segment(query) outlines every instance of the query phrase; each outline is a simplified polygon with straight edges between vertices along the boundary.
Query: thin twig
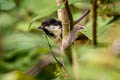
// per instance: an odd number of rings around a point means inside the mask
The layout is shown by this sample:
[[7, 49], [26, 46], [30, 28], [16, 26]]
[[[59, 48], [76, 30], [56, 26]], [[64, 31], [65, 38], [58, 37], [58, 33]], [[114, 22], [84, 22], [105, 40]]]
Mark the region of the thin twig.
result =
[[[39, 63], [34, 67], [25, 73], [25, 74], [35, 76], [40, 73], [41, 70], [46, 66], [51, 63], [51, 59], [50, 55], [46, 56], [44, 59], [40, 60], [40, 63]], [[62, 66], [64, 70], [64, 67], [62, 63], [57, 59], [52, 49], [52, 47], [49, 42], [47, 35], [45, 34], [46, 39], [48, 43], [48, 45], [51, 51], [51, 53], [53, 57], [60, 66], [61, 68]]]
[[85, 17], [89, 14], [90, 10], [86, 10], [88, 11], [84, 11], [86, 12], [76, 20], [75, 19], [74, 25], [78, 23]]
[[41, 70], [52, 62], [52, 60], [50, 56], [51, 55], [48, 55], [43, 58], [45, 59], [40, 60], [38, 64], [31, 69], [26, 72], [25, 73], [25, 74], [33, 76], [35, 76], [40, 73]]
[[97, 46], [97, 0], [93, 0], [93, 6], [92, 4], [93, 10], [93, 45], [96, 46]]
[[52, 47], [49, 42], [47, 35], [45, 33], [46, 40], [47, 38], [48, 45], [51, 51], [52, 56], [53, 56], [56, 61], [60, 66], [61, 67], [65, 68], [64, 67], [63, 64], [58, 60], [54, 54], [53, 49], [52, 51]]

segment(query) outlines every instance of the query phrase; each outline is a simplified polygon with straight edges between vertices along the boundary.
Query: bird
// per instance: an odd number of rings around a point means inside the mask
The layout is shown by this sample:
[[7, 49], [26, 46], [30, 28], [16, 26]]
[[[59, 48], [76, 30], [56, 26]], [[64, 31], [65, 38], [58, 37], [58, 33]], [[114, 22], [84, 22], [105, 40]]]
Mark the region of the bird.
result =
[[50, 19], [47, 19], [40, 23], [42, 24], [38, 27], [38, 29], [42, 29], [46, 34], [47, 35], [50, 37], [54, 38], [61, 37], [62, 37], [62, 22], [58, 20], [53, 18], [48, 18]]
[[[62, 21], [61, 21], [57, 19], [51, 18], [47, 18], [49, 19], [46, 19], [42, 21], [40, 27], [39, 25], [38, 29], [42, 29], [46, 34], [48, 36], [51, 38], [55, 39], [53, 40], [59, 43], [60, 40], [61, 42], [62, 36]], [[77, 36], [76, 40], [79, 40], [83, 42], [84, 40], [85, 42], [89, 40], [89, 39], [85, 34], [81, 33], [80, 33], [78, 37]]]

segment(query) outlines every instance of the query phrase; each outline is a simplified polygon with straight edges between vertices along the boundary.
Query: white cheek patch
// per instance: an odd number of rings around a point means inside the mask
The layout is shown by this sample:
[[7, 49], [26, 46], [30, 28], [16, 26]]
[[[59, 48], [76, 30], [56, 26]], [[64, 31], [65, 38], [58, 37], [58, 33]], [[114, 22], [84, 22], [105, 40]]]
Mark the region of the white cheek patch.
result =
[[46, 26], [45, 28], [50, 31], [59, 30], [60, 28], [60, 26], [59, 26], [49, 25], [51, 26]]
[[49, 31], [53, 33], [53, 34], [57, 36], [60, 35], [61, 31], [61, 30], [60, 26], [51, 25], [49, 26], [44, 27]]

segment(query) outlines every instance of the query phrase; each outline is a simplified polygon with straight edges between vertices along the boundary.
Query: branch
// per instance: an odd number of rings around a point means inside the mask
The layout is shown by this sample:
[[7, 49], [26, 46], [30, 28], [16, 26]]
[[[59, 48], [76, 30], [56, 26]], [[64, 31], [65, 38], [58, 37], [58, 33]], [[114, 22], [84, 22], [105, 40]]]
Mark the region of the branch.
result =
[[51, 55], [48, 55], [43, 58], [45, 59], [40, 60], [38, 64], [31, 69], [29, 71], [25, 72], [25, 74], [33, 76], [35, 76], [40, 73], [41, 70], [45, 67], [51, 63], [52, 63], [52, 59]]
[[86, 10], [88, 11], [84, 11], [86, 12], [76, 20], [75, 19], [74, 25], [78, 23], [85, 17], [90, 13], [90, 10]]
[[90, 13], [90, 10], [86, 10], [88, 11], [84, 11], [86, 12], [82, 14], [84, 15], [80, 16], [77, 20], [75, 20], [73, 29], [71, 30], [70, 35], [68, 35], [70, 34], [66, 35], [66, 39], [64, 40], [62, 40], [61, 51], [62, 49], [62, 51], [66, 48], [71, 44], [72, 44], [73, 41], [76, 33], [77, 33], [78, 30], [86, 28], [85, 26], [77, 25], [76, 24], [82, 20], [84, 18]]
[[72, 14], [69, 7], [68, 0], [64, 0], [64, 4], [66, 9], [66, 13], [67, 12], [70, 23], [70, 31], [73, 27], [73, 19]]
[[97, 0], [93, 0], [93, 6], [92, 4], [93, 12], [93, 16], [92, 14], [93, 18], [93, 45], [96, 46], [97, 46]]
[[[52, 56], [50, 55], [52, 54], [53, 54], [53, 53], [52, 53], [51, 54], [50, 54], [45, 56], [41, 59], [37, 65], [36, 65], [31, 69], [24, 73], [27, 75], [35, 76], [39, 74], [43, 69], [51, 63], [53, 62], [53, 55]], [[58, 65], [62, 66], [63, 69], [64, 67], [61, 63]], [[54, 55], [56, 59], [55, 53]], [[59, 61], [58, 60], [58, 62], [59, 62]]]
[[78, 30], [87, 28], [84, 26], [79, 25], [75, 25], [73, 29], [71, 30], [70, 35], [68, 35], [66, 36], [66, 40], [61, 42], [65, 42], [62, 44], [65, 44], [61, 47], [64, 49], [68, 47], [70, 45], [71, 45]]
[[[61, 8], [57, 10], [58, 16], [58, 18], [61, 22], [62, 20], [62, 9]], [[59, 6], [62, 4], [62, 0], [56, 0], [56, 5]]]
[[[61, 5], [63, 2], [65, 6], [66, 7], [62, 9], [58, 9], [58, 18], [61, 22], [62, 20], [62, 11], [66, 10], [68, 17], [70, 21], [71, 26], [70, 24], [72, 30], [73, 25], [72, 27], [73, 23], [73, 18], [69, 7], [68, 0], [56, 0], [56, 2], [57, 6]], [[66, 14], [66, 13], [65, 12], [65, 14]]]
[[60, 51], [65, 54], [68, 58], [71, 64], [72, 62], [72, 54], [71, 56], [72, 52], [71, 50], [72, 50], [70, 46], [64, 49], [63, 45], [65, 44], [64, 41], [66, 40], [66, 36], [69, 35], [70, 35], [70, 31], [72, 30], [73, 26], [73, 20], [71, 12], [68, 4], [68, 0], [62, 0], [64, 4], [65, 7], [62, 9], [62, 15], [61, 13], [62, 18], [61, 22], [62, 20], [62, 44], [60, 46]]

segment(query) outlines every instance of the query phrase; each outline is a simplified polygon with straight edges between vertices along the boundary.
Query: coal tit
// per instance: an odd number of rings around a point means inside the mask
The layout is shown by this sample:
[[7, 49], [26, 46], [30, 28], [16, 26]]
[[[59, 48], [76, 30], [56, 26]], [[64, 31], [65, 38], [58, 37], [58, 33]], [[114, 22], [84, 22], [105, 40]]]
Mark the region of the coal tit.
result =
[[47, 35], [51, 37], [56, 38], [59, 36], [62, 37], [62, 22], [56, 19], [51, 18], [49, 19], [44, 20], [41, 24], [42, 25], [38, 27], [38, 29], [42, 29]]
[[[44, 20], [41, 24], [42, 25], [38, 27], [38, 29], [42, 29], [48, 36], [53, 38], [59, 42], [60, 39], [61, 41], [62, 35], [62, 22], [56, 19], [51, 18], [49, 19]], [[79, 36], [78, 36], [74, 39], [79, 40], [84, 40], [85, 41], [90, 39], [85, 35], [84, 34], [79, 32]]]

